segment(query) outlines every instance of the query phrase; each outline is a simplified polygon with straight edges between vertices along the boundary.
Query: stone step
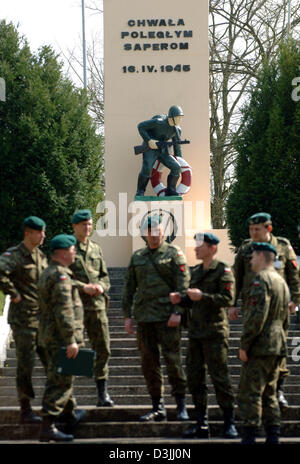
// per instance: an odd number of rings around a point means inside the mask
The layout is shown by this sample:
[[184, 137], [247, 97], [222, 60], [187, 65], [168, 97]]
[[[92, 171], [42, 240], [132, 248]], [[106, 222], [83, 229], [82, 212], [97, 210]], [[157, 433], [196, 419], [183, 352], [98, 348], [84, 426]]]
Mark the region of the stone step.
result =
[[[134, 340], [133, 343], [129, 345], [129, 343], [125, 345], [117, 347], [115, 347], [119, 345], [112, 343], [111, 346], [111, 359], [119, 358], [120, 357], [125, 358], [129, 358], [137, 357], [140, 359], [138, 347], [134, 346], [136, 343]], [[11, 349], [7, 353], [6, 365], [13, 365], [10, 363], [16, 363], [16, 359], [15, 350]], [[228, 352], [229, 358], [231, 357], [233, 358], [238, 355], [238, 351], [239, 345], [237, 346], [230, 346]], [[288, 355], [290, 359], [288, 359], [288, 363], [294, 364], [300, 364], [293, 360], [292, 354], [295, 347], [291, 346], [293, 347], [288, 347]], [[181, 351], [184, 358], [187, 352], [187, 347], [183, 345]], [[37, 362], [39, 362], [38, 357], [36, 357]], [[297, 356], [300, 354], [297, 352]]]
[[[116, 363], [117, 364], [110, 364], [109, 370], [111, 375], [119, 376], [138, 375], [141, 373], [141, 366], [137, 361], [135, 365], [131, 364], [126, 364], [121, 365]], [[10, 377], [10, 376], [14, 377], [16, 373], [16, 368], [11, 366], [0, 369], [0, 376], [6, 376]], [[42, 377], [44, 373], [44, 368], [40, 365], [34, 366], [33, 377]], [[235, 366], [229, 366], [230, 375], [239, 375], [240, 371], [240, 364]], [[294, 374], [294, 370], [290, 373]], [[164, 369], [164, 364], [163, 367]]]
[[[125, 349], [121, 349], [120, 356], [111, 356], [109, 363], [110, 367], [118, 365], [119, 366], [126, 366], [141, 365], [140, 356], [138, 350], [132, 349], [127, 349], [123, 348]], [[237, 358], [237, 353], [233, 349], [233, 354], [228, 356], [228, 363], [229, 367], [234, 366], [241, 366], [241, 361]], [[295, 361], [289, 356], [287, 359], [288, 368], [293, 370], [293, 373], [296, 373], [297, 369], [300, 367], [300, 363]], [[17, 362], [15, 356], [6, 360], [5, 366], [2, 370], [2, 375], [5, 375], [5, 369], [8, 367], [16, 367]], [[41, 363], [38, 357], [36, 357], [36, 366], [41, 367]], [[162, 366], [166, 366], [165, 365], [163, 357], [161, 361]]]
[[[140, 371], [136, 374], [128, 374], [121, 373], [117, 375], [110, 374], [109, 379], [109, 388], [116, 386], [120, 387], [128, 385], [133, 386], [141, 386], [146, 384], [143, 376]], [[300, 373], [288, 376], [285, 382], [284, 387], [285, 391], [293, 392], [295, 388], [299, 389], [300, 383]], [[10, 376], [7, 375], [0, 378], [0, 387], [15, 387], [16, 380], [14, 375]], [[94, 379], [86, 377], [75, 377], [75, 384], [79, 386], [94, 386]], [[41, 367], [39, 373], [40, 375], [35, 374], [33, 377], [35, 386], [44, 386], [45, 384], [46, 377]], [[237, 386], [241, 377], [237, 374], [231, 374], [230, 378], [233, 386]], [[212, 388], [212, 384], [209, 374], [206, 381], [209, 388]], [[163, 376], [165, 385], [168, 384], [167, 374]]]
[[[176, 441], [182, 437], [183, 431], [189, 427], [191, 422], [184, 423], [176, 421], [171, 421], [148, 423], [138, 422], [116, 422], [110, 421], [109, 426], [104, 422], [91, 422], [85, 421], [80, 424], [74, 437], [78, 440], [82, 439], [125, 438], [151, 438], [151, 440], [158, 438], [161, 440], [165, 437], [171, 439], [175, 447]], [[11, 441], [18, 440], [38, 440], [40, 427], [37, 425], [32, 425], [0, 424], [0, 434], [1, 440], [7, 440]], [[282, 422], [281, 431], [281, 437], [295, 437], [299, 436], [300, 430], [300, 425], [299, 421], [291, 421]], [[211, 437], [222, 437], [223, 425], [223, 421], [209, 421]], [[237, 420], [236, 426], [239, 433], [241, 433], [240, 423]], [[240, 438], [230, 441], [239, 443]], [[185, 441], [187, 448], [191, 441]], [[204, 443], [200, 439], [198, 443]], [[262, 438], [257, 441], [264, 441]], [[227, 441], [223, 439], [223, 444]], [[194, 439], [191, 443], [195, 443]], [[263, 430], [261, 433], [263, 437]]]
[[[147, 388], [144, 382], [137, 384], [126, 384], [115, 385], [110, 382], [109, 387], [109, 391], [112, 398], [122, 398], [125, 396], [146, 397], [148, 394]], [[97, 392], [95, 383], [85, 384], [79, 383], [75, 381], [73, 391], [75, 397], [83, 397], [96, 396]], [[0, 405], [3, 398], [8, 396], [17, 397], [17, 391], [15, 385], [10, 385], [6, 386], [0, 385]], [[291, 385], [285, 384], [284, 389], [286, 398], [298, 396], [300, 398], [299, 384], [295, 385]], [[34, 390], [36, 397], [42, 397], [44, 390], [44, 383], [35, 383]], [[214, 395], [214, 386], [209, 382], [207, 385], [208, 389], [208, 393]], [[171, 394], [171, 388], [165, 381], [165, 392], [169, 397]], [[238, 388], [238, 382], [232, 382], [233, 390], [236, 395]]]
[[[87, 405], [83, 405], [80, 407], [86, 409], [87, 413], [86, 421], [91, 422], [108, 422], [112, 421], [131, 422], [135, 422], [139, 420], [139, 417], [149, 411], [149, 404], [139, 405], [116, 405], [113, 407], [98, 407]], [[8, 407], [0, 407], [0, 424], [15, 424], [19, 422], [19, 417], [20, 411], [18, 406], [12, 406]], [[300, 422], [300, 405], [291, 405], [289, 408], [282, 412], [282, 421], [299, 420]], [[209, 421], [223, 421], [223, 414], [218, 405], [210, 405], [208, 408], [208, 417]], [[173, 403], [166, 406], [168, 421], [176, 421], [176, 407]], [[187, 410], [191, 421], [195, 420], [195, 413], [193, 405], [188, 405]], [[33, 406], [33, 410], [40, 415], [41, 407], [39, 406]], [[236, 407], [235, 416], [238, 422], [239, 419], [238, 410]]]
[[[124, 391], [124, 395], [121, 394], [115, 395], [111, 387], [110, 390], [111, 396], [116, 405], [148, 405], [149, 408], [151, 403], [149, 395], [145, 390], [145, 394], [137, 394], [133, 390], [133, 394], [128, 394]], [[96, 405], [97, 401], [96, 388], [90, 388], [87, 396], [84, 394], [80, 395], [75, 393], [79, 390], [77, 388], [74, 395], [75, 396], [78, 406], [82, 407], [84, 405]], [[13, 406], [18, 406], [18, 401], [16, 395], [15, 396], [12, 391], [7, 395], [0, 396], [0, 406], [4, 407]], [[285, 395], [290, 405], [300, 405], [300, 393], [289, 393]], [[32, 400], [32, 405], [36, 406], [40, 406], [42, 401], [43, 387], [34, 389], [37, 393], [34, 400]], [[216, 398], [214, 393], [208, 393], [208, 405], [213, 406], [217, 405]], [[167, 405], [174, 404], [174, 399], [170, 396], [166, 394], [165, 397], [165, 404]], [[188, 405], [192, 405], [192, 399], [190, 394], [186, 394], [186, 400]]]

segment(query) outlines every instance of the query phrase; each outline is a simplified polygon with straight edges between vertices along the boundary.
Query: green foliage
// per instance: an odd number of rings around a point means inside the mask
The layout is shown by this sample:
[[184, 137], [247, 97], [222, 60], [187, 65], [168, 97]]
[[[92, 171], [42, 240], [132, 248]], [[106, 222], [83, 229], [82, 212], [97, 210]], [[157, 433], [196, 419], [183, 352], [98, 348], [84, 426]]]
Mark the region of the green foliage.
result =
[[103, 143], [102, 136], [97, 134], [95, 126], [88, 112], [89, 102], [85, 91], [77, 88], [63, 75], [62, 67], [53, 51], [50, 47], [42, 47], [36, 54], [32, 54], [26, 41], [18, 33], [14, 25], [0, 21], [0, 76], [6, 80], [6, 103], [0, 102], [0, 231], [0, 251], [18, 242], [22, 236], [21, 226], [24, 216], [35, 215], [42, 217], [47, 222], [47, 240], [57, 233], [71, 232], [70, 219], [75, 209], [82, 208], [90, 208], [94, 213], [98, 202], [103, 198], [100, 185], [103, 161]]
[[300, 218], [300, 101], [296, 102], [292, 97], [292, 93], [295, 88], [292, 83], [293, 79], [300, 75], [300, 45], [292, 41], [281, 46], [277, 58], [271, 63], [264, 66], [258, 79], [257, 85], [251, 90], [250, 101], [243, 109], [244, 128], [235, 143], [238, 154], [235, 170], [237, 180], [233, 187], [227, 203], [227, 215], [230, 237], [234, 246], [238, 247], [243, 239], [249, 236], [248, 229], [246, 222], [247, 218], [257, 212], [262, 211], [269, 212], [272, 216], [274, 235], [288, 237], [299, 254], [300, 252], [299, 241], [297, 235], [297, 224]]

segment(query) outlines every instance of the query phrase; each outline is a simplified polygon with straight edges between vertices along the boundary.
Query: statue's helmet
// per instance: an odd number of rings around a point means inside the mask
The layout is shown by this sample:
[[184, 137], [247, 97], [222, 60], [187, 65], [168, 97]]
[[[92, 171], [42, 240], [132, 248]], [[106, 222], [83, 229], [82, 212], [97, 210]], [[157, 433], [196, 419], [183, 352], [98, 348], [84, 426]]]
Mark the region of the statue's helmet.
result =
[[170, 107], [168, 114], [168, 118], [173, 118], [177, 116], [184, 116], [184, 115], [183, 111], [181, 107], [176, 105], [174, 105]]

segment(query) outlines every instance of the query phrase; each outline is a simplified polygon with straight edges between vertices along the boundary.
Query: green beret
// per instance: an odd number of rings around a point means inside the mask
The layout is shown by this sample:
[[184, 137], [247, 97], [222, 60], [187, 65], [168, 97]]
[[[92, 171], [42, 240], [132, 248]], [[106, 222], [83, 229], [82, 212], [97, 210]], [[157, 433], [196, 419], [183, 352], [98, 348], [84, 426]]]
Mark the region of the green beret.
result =
[[36, 230], [42, 230], [46, 228], [46, 224], [43, 220], [38, 217], [34, 216], [30, 216], [26, 218], [25, 218], [23, 222], [24, 227], [25, 227]]
[[143, 230], [151, 228], [156, 228], [160, 225], [162, 221], [162, 217], [160, 215], [154, 214], [156, 215], [148, 216], [146, 219], [142, 224], [141, 226], [141, 230]]
[[248, 218], [247, 222], [249, 223], [247, 224], [253, 224], [264, 223], [268, 221], [271, 221], [271, 216], [269, 213], [261, 212], [259, 213], [257, 213]]
[[77, 243], [77, 239], [74, 235], [60, 234], [51, 239], [50, 246], [51, 251], [53, 251], [57, 249], [65, 249], [69, 248]]
[[220, 241], [218, 237], [211, 233], [197, 233], [196, 235], [195, 233], [194, 239], [197, 241], [203, 241], [210, 244], [217, 245]]
[[82, 221], [86, 221], [92, 218], [92, 214], [90, 210], [88, 209], [81, 209], [83, 210], [79, 210], [73, 214], [72, 219], [72, 224], [76, 224], [82, 222]]
[[267, 251], [272, 252], [276, 255], [277, 255], [277, 251], [275, 247], [269, 243], [267, 242], [252, 242], [251, 247], [253, 252], [254, 251]]

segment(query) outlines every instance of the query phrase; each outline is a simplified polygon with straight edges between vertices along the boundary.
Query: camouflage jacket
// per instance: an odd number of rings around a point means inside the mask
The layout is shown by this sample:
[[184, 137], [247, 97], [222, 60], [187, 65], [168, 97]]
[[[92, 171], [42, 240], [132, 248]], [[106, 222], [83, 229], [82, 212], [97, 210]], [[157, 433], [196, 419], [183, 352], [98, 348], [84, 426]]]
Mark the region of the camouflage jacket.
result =
[[59, 346], [66, 346], [75, 342], [82, 346], [84, 341], [83, 332], [83, 309], [82, 304], [77, 287], [72, 279], [72, 273], [69, 268], [61, 265], [57, 262], [51, 261], [47, 269], [44, 270], [39, 280], [38, 286], [40, 297], [40, 306], [41, 310], [39, 331], [40, 343], [44, 346], [54, 345]]
[[249, 308], [246, 312], [243, 324], [243, 330], [241, 338], [241, 348], [245, 350], [248, 355], [257, 356], [264, 356], [275, 355], [286, 356], [287, 352], [287, 345], [286, 336], [289, 325], [289, 313], [288, 304], [290, 300], [290, 296], [288, 286], [282, 277], [272, 267], [259, 272], [254, 278], [250, 287], [248, 304]]
[[[171, 314], [176, 310], [182, 313], [184, 311], [178, 306], [173, 306], [170, 301], [169, 294], [172, 291], [177, 291], [185, 295], [189, 284], [190, 275], [185, 256], [178, 246], [173, 245], [163, 242], [161, 246], [152, 252], [148, 247], [137, 250], [132, 256], [126, 272], [122, 298], [122, 304], [124, 317], [132, 317], [132, 312], [137, 322], [151, 322], [168, 320]], [[151, 255], [159, 271], [159, 274], [151, 262]]]
[[[270, 243], [276, 248], [278, 254], [274, 266], [277, 271], [286, 281], [289, 287], [291, 295], [291, 299], [297, 304], [300, 304], [300, 281], [298, 271], [299, 267], [298, 266], [297, 257], [288, 239], [281, 237], [276, 237], [271, 234], [271, 239]], [[247, 295], [249, 287], [255, 275], [251, 269], [250, 258], [251, 260], [251, 246], [252, 240], [248, 239], [243, 242], [237, 253], [233, 268], [236, 281], [236, 301], [240, 294], [243, 301], [243, 307], [247, 307]]]
[[[75, 262], [70, 267], [73, 273], [73, 277], [78, 287], [83, 304], [85, 310], [106, 310], [107, 304], [109, 298], [108, 294], [110, 287], [110, 282], [107, 269], [100, 246], [96, 243], [90, 240], [88, 240], [86, 245], [77, 241], [76, 250], [76, 255]], [[93, 283], [100, 284], [104, 290], [104, 294], [95, 297], [85, 294], [83, 290], [84, 285], [88, 283]]]
[[223, 338], [227, 339], [229, 336], [229, 325], [226, 308], [232, 305], [234, 301], [235, 291], [235, 280], [231, 268], [224, 262], [214, 259], [210, 264], [208, 269], [204, 269], [202, 264], [195, 266], [191, 272], [191, 277], [190, 288], [199, 288], [202, 292], [201, 300], [193, 302], [187, 295], [182, 301], [182, 305], [190, 308], [189, 335], [190, 338]]
[[22, 241], [19, 245], [7, 249], [0, 257], [0, 288], [4, 294], [10, 295], [13, 299], [20, 293], [22, 300], [18, 303], [11, 302], [9, 307], [8, 320], [10, 324], [22, 325], [24, 327], [38, 327], [38, 314], [39, 310], [38, 299], [38, 290], [37, 286], [38, 280], [42, 272], [47, 266], [47, 258], [39, 248], [36, 248], [31, 252]]

